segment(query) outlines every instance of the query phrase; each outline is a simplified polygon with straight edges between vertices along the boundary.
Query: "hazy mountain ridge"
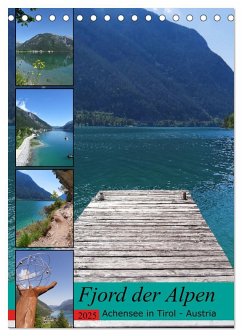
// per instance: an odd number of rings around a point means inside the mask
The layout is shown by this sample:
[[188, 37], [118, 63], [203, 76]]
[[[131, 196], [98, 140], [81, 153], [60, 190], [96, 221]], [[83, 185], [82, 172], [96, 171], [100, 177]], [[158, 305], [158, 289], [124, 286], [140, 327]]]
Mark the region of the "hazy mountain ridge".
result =
[[58, 306], [54, 305], [49, 305], [49, 307], [53, 310], [58, 310], [69, 311], [73, 311], [73, 299], [69, 299], [64, 301]]
[[42, 188], [36, 183], [34, 181], [30, 176], [19, 171], [16, 171], [16, 198], [18, 199], [31, 200], [51, 200], [51, 193]]
[[17, 51], [43, 51], [48, 52], [46, 51], [61, 52], [72, 52], [73, 50], [73, 41], [71, 38], [64, 36], [57, 35], [49, 33], [42, 33], [44, 34], [39, 34], [35, 36], [21, 44], [17, 44], [16, 47]]
[[69, 131], [73, 131], [73, 121], [70, 121], [66, 123], [62, 128], [64, 130]]

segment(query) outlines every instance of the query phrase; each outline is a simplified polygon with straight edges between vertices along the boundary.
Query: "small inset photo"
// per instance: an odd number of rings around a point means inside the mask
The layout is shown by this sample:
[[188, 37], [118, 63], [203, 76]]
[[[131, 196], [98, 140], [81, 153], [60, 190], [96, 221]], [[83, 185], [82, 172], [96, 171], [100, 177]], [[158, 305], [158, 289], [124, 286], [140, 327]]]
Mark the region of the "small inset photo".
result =
[[65, 170], [16, 170], [16, 246], [20, 248], [33, 247], [73, 247], [73, 170]]
[[60, 167], [73, 166], [73, 90], [69, 89], [16, 89], [16, 166], [52, 167]]
[[16, 251], [16, 328], [73, 328], [73, 251], [42, 251], [34, 250], [22, 251]]
[[30, 86], [73, 85], [73, 9], [26, 9], [18, 8], [16, 11], [16, 86]]

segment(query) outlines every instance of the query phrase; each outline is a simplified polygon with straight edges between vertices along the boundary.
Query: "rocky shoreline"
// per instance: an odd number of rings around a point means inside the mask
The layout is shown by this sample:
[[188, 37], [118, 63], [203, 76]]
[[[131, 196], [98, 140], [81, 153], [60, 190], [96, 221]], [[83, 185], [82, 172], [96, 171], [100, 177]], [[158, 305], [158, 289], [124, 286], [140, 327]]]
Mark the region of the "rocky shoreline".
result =
[[27, 166], [30, 160], [31, 152], [31, 141], [35, 136], [33, 133], [32, 135], [24, 139], [23, 143], [22, 143], [18, 149], [16, 149], [16, 166]]
[[27, 166], [31, 160], [31, 148], [41, 147], [45, 146], [41, 141], [37, 140], [38, 144], [32, 144], [31, 142], [34, 138], [35, 140], [35, 135], [32, 134], [32, 135], [24, 139], [23, 143], [21, 145], [16, 151], [16, 166]]

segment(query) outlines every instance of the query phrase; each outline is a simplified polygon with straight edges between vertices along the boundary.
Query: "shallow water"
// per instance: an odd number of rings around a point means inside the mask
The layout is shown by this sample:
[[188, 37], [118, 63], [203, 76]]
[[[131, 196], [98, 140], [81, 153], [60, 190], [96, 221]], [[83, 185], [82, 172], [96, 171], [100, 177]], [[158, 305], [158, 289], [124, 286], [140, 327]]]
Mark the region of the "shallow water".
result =
[[16, 200], [16, 229], [19, 230], [39, 220], [44, 219], [45, 215], [43, 210], [45, 206], [48, 206], [54, 202], [50, 201], [41, 201], [21, 200]]
[[[20, 72], [28, 81], [27, 85], [73, 85], [73, 55], [66, 53], [54, 53], [50, 54], [46, 53], [39, 54], [27, 53], [16, 53], [16, 70]], [[44, 62], [45, 68], [40, 70], [35, 69], [33, 65], [37, 60]], [[37, 76], [38, 72], [42, 75]]]
[[[44, 145], [42, 146], [37, 146], [32, 148], [32, 155], [30, 163], [31, 166], [73, 166], [73, 158], [69, 160], [68, 155], [73, 153], [73, 132], [57, 131], [51, 131], [40, 134], [37, 139]], [[65, 137], [68, 137], [68, 140], [65, 140]]]

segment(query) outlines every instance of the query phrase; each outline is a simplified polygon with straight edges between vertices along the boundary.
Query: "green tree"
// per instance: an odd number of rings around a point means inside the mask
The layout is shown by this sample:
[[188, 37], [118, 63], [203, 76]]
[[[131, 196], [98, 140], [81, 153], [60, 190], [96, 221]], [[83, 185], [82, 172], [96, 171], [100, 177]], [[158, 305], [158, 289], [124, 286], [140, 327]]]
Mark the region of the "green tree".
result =
[[232, 113], [224, 119], [224, 127], [227, 128], [234, 128], [234, 113]]
[[52, 322], [51, 327], [54, 328], [69, 328], [69, 323], [67, 319], [65, 318], [64, 313], [63, 311], [60, 311], [60, 313], [55, 321]]
[[56, 191], [53, 191], [52, 196], [51, 194], [51, 199], [55, 201], [57, 201], [59, 197]]
[[35, 318], [35, 323], [34, 327], [37, 328], [43, 328], [44, 326], [42, 316], [40, 314], [38, 306], [37, 308]]
[[[16, 8], [15, 12], [16, 18], [16, 22], [21, 24], [23, 26], [25, 25], [26, 26], [29, 24], [27, 23], [35, 22], [35, 18], [28, 14], [26, 14], [22, 8]], [[27, 15], [27, 21], [23, 21], [22, 18], [23, 15]], [[30, 11], [34, 11], [37, 9], [35, 8], [30, 8]]]

